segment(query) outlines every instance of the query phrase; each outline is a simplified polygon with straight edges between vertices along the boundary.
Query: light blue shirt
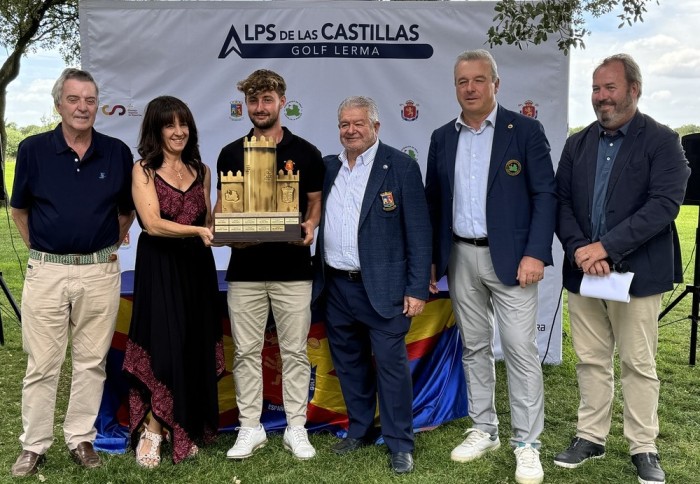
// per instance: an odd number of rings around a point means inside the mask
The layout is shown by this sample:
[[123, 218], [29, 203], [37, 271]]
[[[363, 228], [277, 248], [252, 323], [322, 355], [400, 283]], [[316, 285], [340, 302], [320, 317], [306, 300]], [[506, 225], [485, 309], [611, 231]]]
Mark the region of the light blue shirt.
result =
[[326, 201], [325, 211], [324, 248], [324, 259], [327, 265], [340, 270], [360, 270], [360, 263], [358, 249], [358, 234], [360, 213], [368, 181], [378, 147], [378, 140], [366, 151], [357, 157], [354, 167], [350, 169], [345, 150], [339, 156], [342, 165], [334, 182]]
[[453, 209], [453, 232], [459, 236], [469, 238], [478, 238], [487, 237], [486, 212], [486, 199], [489, 170], [497, 109], [497, 104], [477, 130], [470, 127], [463, 122], [460, 114], [455, 123], [455, 128], [459, 133], [455, 164]]

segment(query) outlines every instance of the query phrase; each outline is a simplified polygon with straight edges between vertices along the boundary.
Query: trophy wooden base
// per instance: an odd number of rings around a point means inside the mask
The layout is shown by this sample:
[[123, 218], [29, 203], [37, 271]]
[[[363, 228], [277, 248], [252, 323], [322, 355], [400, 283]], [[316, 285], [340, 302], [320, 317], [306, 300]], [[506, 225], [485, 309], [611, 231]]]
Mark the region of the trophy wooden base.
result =
[[301, 213], [285, 212], [260, 212], [258, 213], [215, 213], [214, 242], [225, 244], [235, 242], [289, 242], [302, 240]]

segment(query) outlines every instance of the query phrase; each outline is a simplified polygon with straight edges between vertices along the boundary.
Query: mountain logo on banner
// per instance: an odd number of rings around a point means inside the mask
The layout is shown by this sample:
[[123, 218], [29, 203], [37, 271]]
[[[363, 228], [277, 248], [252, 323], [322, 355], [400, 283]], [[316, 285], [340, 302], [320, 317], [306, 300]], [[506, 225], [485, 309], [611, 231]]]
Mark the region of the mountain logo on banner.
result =
[[302, 108], [301, 104], [297, 101], [291, 100], [293, 101], [289, 101], [285, 104], [284, 111], [285, 117], [290, 120], [295, 120], [299, 119], [302, 115]]
[[538, 114], [537, 108], [538, 104], [536, 104], [531, 100], [526, 100], [523, 104], [519, 104], [520, 108], [520, 113], [526, 116], [536, 119]]
[[[413, 24], [409, 26], [381, 24], [337, 24], [326, 22], [318, 29], [281, 30], [274, 24], [257, 24], [244, 26], [244, 43], [240, 37], [234, 25], [232, 25], [217, 58], [224, 59], [234, 52], [243, 59], [282, 58], [317, 58], [326, 57], [349, 58], [404, 59], [427, 59], [432, 57], [434, 50], [430, 44], [414, 43], [420, 38], [419, 25]], [[314, 40], [317, 42], [304, 42], [304, 40]]]
[[415, 121], [418, 117], [419, 112], [418, 111], [418, 106], [415, 102], [411, 100], [407, 100], [402, 106], [402, 110], [401, 115], [402, 119], [406, 121]]
[[243, 119], [243, 102], [239, 100], [231, 100], [230, 103], [230, 119], [237, 121]]
[[409, 156], [414, 160], [417, 160], [418, 156], [418, 150], [414, 147], [409, 145], [402, 148], [401, 147], [401, 151]]

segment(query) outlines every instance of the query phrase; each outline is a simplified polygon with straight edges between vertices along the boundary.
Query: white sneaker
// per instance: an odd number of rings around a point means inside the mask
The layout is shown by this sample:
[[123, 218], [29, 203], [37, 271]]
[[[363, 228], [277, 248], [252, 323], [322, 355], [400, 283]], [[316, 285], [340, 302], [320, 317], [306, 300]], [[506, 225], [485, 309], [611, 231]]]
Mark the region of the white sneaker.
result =
[[227, 451], [227, 458], [232, 459], [244, 459], [250, 457], [256, 449], [263, 448], [267, 441], [266, 433], [264, 427], [259, 424], [257, 428], [249, 427], [238, 427], [238, 435], [234, 446]]
[[540, 461], [539, 455], [539, 451], [530, 445], [521, 443], [514, 451], [516, 458], [516, 468], [515, 479], [518, 484], [539, 484], [543, 482], [544, 474]]
[[316, 455], [316, 451], [308, 439], [307, 431], [304, 426], [288, 426], [285, 430], [283, 440], [284, 448], [290, 451], [297, 459], [304, 460], [311, 459]]
[[487, 452], [500, 448], [500, 441], [497, 435], [493, 440], [490, 434], [474, 428], [470, 428], [464, 433], [467, 435], [466, 439], [451, 452], [451, 459], [458, 462], [467, 462], [478, 458]]

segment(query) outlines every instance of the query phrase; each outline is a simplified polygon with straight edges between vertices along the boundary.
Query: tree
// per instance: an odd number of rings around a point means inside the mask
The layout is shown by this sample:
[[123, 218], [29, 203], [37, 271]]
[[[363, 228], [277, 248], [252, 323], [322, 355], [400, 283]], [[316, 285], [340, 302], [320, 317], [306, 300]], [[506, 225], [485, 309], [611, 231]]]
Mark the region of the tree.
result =
[[674, 129], [676, 130], [675, 131], [682, 137], [689, 134], [700, 133], [700, 126], [693, 124], [686, 124]]
[[79, 56], [78, 0], [0, 0], [0, 45], [6, 49], [8, 56], [0, 68], [0, 132], [2, 160], [3, 165], [7, 142], [5, 119], [7, 87], [19, 75], [21, 57], [40, 48], [50, 48], [58, 45], [59, 50], [67, 63], [76, 62]]
[[648, 4], [653, 3], [658, 4], [658, 0], [549, 0], [529, 1], [501, 0], [495, 7], [494, 25], [488, 31], [489, 42], [491, 46], [504, 44], [516, 45], [520, 48], [528, 44], [539, 44], [547, 40], [550, 35], [558, 35], [557, 44], [566, 55], [571, 48], [586, 48], [582, 38], [591, 33], [585, 27], [584, 13], [598, 17], [609, 13], [620, 7], [623, 11], [617, 16], [621, 19], [620, 27], [643, 21], [642, 17]]

